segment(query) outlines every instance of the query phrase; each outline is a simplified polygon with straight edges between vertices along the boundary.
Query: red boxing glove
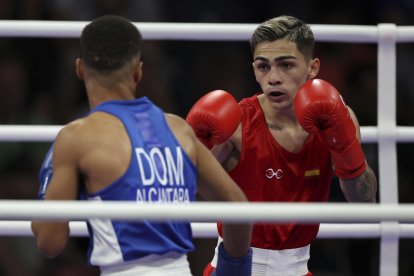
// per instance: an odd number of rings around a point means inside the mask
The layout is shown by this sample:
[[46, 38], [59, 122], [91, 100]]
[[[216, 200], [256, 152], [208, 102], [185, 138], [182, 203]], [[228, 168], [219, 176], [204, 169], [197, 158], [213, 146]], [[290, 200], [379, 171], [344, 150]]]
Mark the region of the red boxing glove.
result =
[[319, 135], [323, 138], [331, 152], [331, 157], [334, 164], [337, 176], [342, 179], [350, 179], [359, 176], [366, 168], [365, 156], [361, 146], [356, 136], [356, 129], [347, 107], [338, 91], [332, 85], [325, 81], [320, 79], [314, 79], [306, 82], [297, 92], [294, 102], [294, 108], [298, 121], [304, 130], [310, 133], [319, 131]]
[[187, 115], [186, 120], [188, 122], [195, 132], [200, 141], [210, 149], [215, 145], [221, 144], [231, 137], [231, 136], [237, 128], [241, 120], [241, 110], [235, 98], [228, 92], [221, 90], [216, 90], [206, 94], [196, 102]]

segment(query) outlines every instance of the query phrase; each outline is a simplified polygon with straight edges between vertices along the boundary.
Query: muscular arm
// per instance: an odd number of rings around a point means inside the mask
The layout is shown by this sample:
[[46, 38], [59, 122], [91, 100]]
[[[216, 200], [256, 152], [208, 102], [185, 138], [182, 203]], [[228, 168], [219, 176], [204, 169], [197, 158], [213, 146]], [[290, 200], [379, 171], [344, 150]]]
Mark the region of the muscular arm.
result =
[[242, 129], [241, 122], [236, 130], [228, 140], [223, 143], [219, 145], [214, 146], [210, 151], [222, 165], [224, 169], [228, 172], [232, 170], [237, 164], [239, 160], [239, 153], [241, 145], [241, 127]]
[[[179, 142], [187, 154], [196, 166], [198, 171], [197, 180], [197, 191], [205, 200], [212, 201], [247, 201], [247, 200], [244, 194], [222, 167], [215, 156], [203, 144], [196, 136], [191, 127], [180, 117], [170, 114], [166, 114], [166, 118], [169, 126]], [[230, 155], [231, 150], [230, 145], [232, 144], [228, 141], [223, 144], [215, 146], [212, 150], [214, 152], [221, 158], [226, 159], [226, 155]]]
[[[201, 143], [190, 126], [183, 119], [169, 115], [166, 116], [169, 125], [180, 143], [197, 168], [197, 192], [202, 198], [208, 201], [247, 202], [247, 198], [242, 191], [231, 178], [223, 168], [212, 153]], [[251, 234], [252, 228], [251, 224], [231, 224], [223, 223], [224, 239], [224, 246], [229, 255], [236, 257], [244, 256], [249, 251], [250, 247]], [[213, 151], [225, 146], [223, 144], [214, 147]]]
[[[377, 184], [377, 180], [375, 174], [371, 168], [367, 165], [365, 171], [361, 174], [355, 178], [351, 179], [339, 179], [341, 189], [347, 201], [352, 202], [376, 202]], [[361, 141], [361, 137], [359, 125], [358, 121], [353, 111], [349, 108], [350, 113], [356, 127], [357, 131], [357, 137], [359, 141]]]
[[[77, 151], [76, 141], [75, 135], [72, 135], [68, 129], [63, 129], [59, 134], [55, 142], [53, 157], [53, 176], [46, 193], [45, 200], [75, 200], [78, 192], [78, 177], [76, 157]], [[51, 258], [56, 256], [61, 253], [66, 246], [69, 236], [69, 230], [68, 221], [64, 220], [58, 221], [46, 221], [40, 220], [38, 221], [32, 221], [31, 227], [36, 239], [39, 250], [43, 252], [47, 257]]]
[[365, 171], [359, 176], [353, 179], [341, 180], [340, 178], [340, 185], [346, 199], [350, 202], [376, 202], [377, 182], [375, 174], [369, 166], [367, 166]]
[[[198, 148], [197, 160], [199, 183], [198, 187], [199, 189], [200, 195], [208, 200], [217, 201], [240, 201], [244, 202], [248, 200], [242, 191], [225, 171], [211, 153], [196, 139], [197, 148]], [[226, 250], [231, 256], [236, 257], [244, 256], [250, 247], [251, 233], [251, 225], [247, 224], [235, 224], [223, 223], [224, 246]]]

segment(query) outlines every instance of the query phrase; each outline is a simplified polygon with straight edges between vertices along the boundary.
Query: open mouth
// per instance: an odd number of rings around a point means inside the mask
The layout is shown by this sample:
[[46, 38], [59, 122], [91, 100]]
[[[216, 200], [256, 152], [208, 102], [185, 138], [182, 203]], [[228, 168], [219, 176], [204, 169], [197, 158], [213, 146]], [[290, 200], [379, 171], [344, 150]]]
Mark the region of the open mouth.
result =
[[272, 91], [274, 92], [270, 92], [269, 95], [272, 97], [277, 97], [285, 95], [284, 94], [284, 93], [276, 91]]

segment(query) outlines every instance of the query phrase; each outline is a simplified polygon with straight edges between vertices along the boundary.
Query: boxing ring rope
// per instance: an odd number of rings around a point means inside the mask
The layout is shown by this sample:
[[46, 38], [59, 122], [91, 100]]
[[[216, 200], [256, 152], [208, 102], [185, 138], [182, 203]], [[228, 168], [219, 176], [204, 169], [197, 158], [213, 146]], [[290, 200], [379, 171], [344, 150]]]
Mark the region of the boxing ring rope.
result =
[[[15, 142], [50, 142], [54, 140], [58, 132], [63, 126], [59, 125], [0, 125], [0, 142], [14, 141]], [[382, 135], [386, 139], [395, 137], [396, 141], [403, 143], [411, 143], [414, 139], [414, 127], [407, 127], [399, 126], [392, 132], [387, 132]], [[377, 127], [371, 126], [361, 126], [361, 138], [363, 143], [377, 143], [379, 140], [379, 131]]]
[[116, 201], [109, 202], [68, 200], [64, 201], [55, 200], [51, 201], [27, 200], [0, 200], [0, 219], [13, 220], [24, 220], [31, 219], [54, 220], [62, 219], [73, 220], [85, 220], [89, 218], [111, 218], [115, 220], [140, 220], [163, 221], [167, 220], [201, 222], [208, 222], [223, 221], [237, 223], [246, 221], [251, 222], [305, 223], [326, 222], [342, 222], [347, 223], [393, 221], [406, 222], [414, 222], [414, 204], [402, 204], [330, 203], [327, 209], [327, 203], [275, 203], [253, 202], [245, 203], [213, 202], [197, 202], [189, 204], [167, 203], [143, 203]]
[[[396, 143], [414, 142], [414, 127], [402, 126], [397, 126], [396, 119], [396, 43], [414, 42], [414, 26], [397, 26], [393, 24], [386, 23], [374, 26], [340, 25], [311, 25], [317, 41], [355, 43], [374, 43], [378, 45], [378, 106], [377, 110], [378, 120], [377, 126], [361, 126], [363, 143], [378, 143], [379, 183], [380, 206], [382, 211], [402, 207], [398, 202], [398, 184]], [[347, 233], [342, 230], [351, 230], [350, 236], [359, 231], [369, 230], [365, 232], [368, 237], [381, 237], [380, 262], [380, 275], [398, 275], [398, 245], [400, 237], [413, 237], [413, 225], [401, 223], [398, 218], [401, 214], [395, 211], [395, 216], [388, 217], [369, 224], [321, 224], [320, 236], [336, 235], [345, 237]], [[144, 23], [136, 22], [142, 33], [145, 40], [168, 40], [247, 41], [257, 24], [179, 23]], [[37, 37], [60, 38], [78, 38], [82, 29], [88, 22], [48, 21], [22, 21], [0, 20], [0, 37]], [[52, 141], [61, 126], [0, 126], [0, 141]], [[290, 211], [307, 212], [309, 205], [302, 209], [300, 204]], [[366, 221], [372, 221], [371, 214], [367, 214]], [[355, 210], [354, 217], [362, 210]], [[348, 204], [345, 208], [352, 208], [352, 204]], [[26, 227], [20, 223], [18, 227]], [[336, 209], [340, 206], [331, 206]], [[27, 226], [27, 222], [18, 222], [23, 223]], [[289, 213], [291, 219], [293, 214]]]
[[[228, 41], [248, 41], [257, 24], [209, 23], [153, 23], [137, 22], [136, 25], [142, 33], [144, 39], [151, 40], [181, 40]], [[60, 21], [14, 20], [0, 20], [0, 37], [24, 37], [67, 38], [78, 38], [83, 28], [88, 22], [82, 21]], [[316, 41], [360, 43], [366, 42], [371, 43], [378, 43], [378, 26], [342, 25], [331, 25], [311, 24], [311, 27], [314, 32]], [[398, 26], [396, 30], [397, 42], [413, 42], [414, 26]]]
[[[318, 235], [318, 239], [339, 238], [353, 239], [370, 238], [381, 238], [381, 228], [380, 224], [359, 223], [346, 224], [332, 223], [321, 223]], [[4, 220], [0, 222], [0, 236], [33, 236], [30, 226], [30, 221], [22, 221]], [[194, 238], [217, 238], [217, 229], [215, 223], [200, 223], [192, 222], [191, 225]], [[87, 237], [88, 235], [86, 223], [82, 221], [70, 221], [69, 225], [71, 237]], [[405, 224], [401, 223], [398, 230], [401, 238], [414, 238], [414, 224]]]

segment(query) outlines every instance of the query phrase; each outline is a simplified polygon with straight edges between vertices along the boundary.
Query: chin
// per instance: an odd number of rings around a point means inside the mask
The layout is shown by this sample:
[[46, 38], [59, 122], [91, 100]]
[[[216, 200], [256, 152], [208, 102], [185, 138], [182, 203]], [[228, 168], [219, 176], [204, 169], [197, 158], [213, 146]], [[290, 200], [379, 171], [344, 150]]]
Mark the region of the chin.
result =
[[284, 108], [288, 108], [293, 107], [293, 103], [291, 101], [283, 100], [279, 100], [269, 99], [269, 101], [270, 105], [274, 108], [280, 109]]

